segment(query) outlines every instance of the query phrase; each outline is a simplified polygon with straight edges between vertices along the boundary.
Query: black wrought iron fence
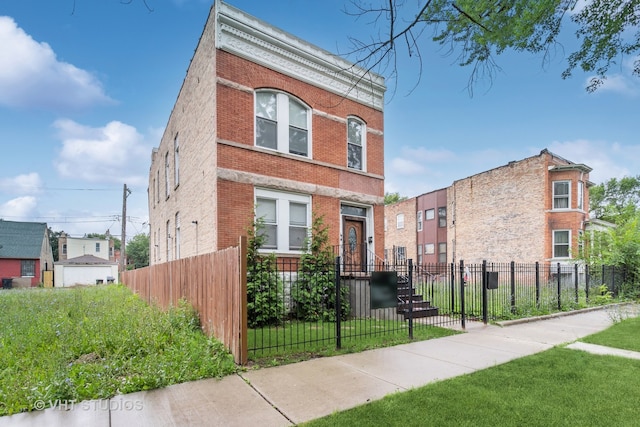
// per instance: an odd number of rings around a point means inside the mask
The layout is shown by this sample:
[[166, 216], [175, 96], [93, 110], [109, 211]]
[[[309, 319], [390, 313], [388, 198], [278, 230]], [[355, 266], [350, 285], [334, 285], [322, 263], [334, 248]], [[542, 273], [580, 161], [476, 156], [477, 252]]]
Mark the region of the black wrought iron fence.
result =
[[[284, 259], [274, 260], [266, 271], [264, 265], [257, 267], [248, 266], [248, 350], [250, 359], [291, 352], [312, 352], [349, 345], [355, 341], [374, 340], [382, 336], [397, 337], [412, 337], [418, 329], [455, 322], [418, 292], [416, 285], [412, 286], [415, 269], [406, 264], [392, 267], [381, 262], [355, 263], [346, 262], [342, 257], [337, 257], [332, 265], [315, 266], [310, 268], [297, 259]], [[378, 273], [391, 273], [393, 277], [393, 299], [380, 306], [375, 293]]]
[[[464, 329], [466, 320], [491, 321], [525, 317], [570, 310], [608, 301], [627, 285], [629, 278], [623, 268], [604, 266], [591, 269], [587, 266], [543, 263], [527, 264], [506, 263], [456, 264], [435, 264], [413, 265], [411, 260], [392, 266], [370, 255], [356, 259], [337, 256], [333, 263], [308, 265], [296, 258], [275, 260], [248, 267], [248, 347], [250, 359], [285, 353], [314, 352], [341, 347], [357, 341], [364, 341], [383, 336], [413, 337], [418, 328], [461, 325]], [[379, 295], [394, 295], [380, 303]]]

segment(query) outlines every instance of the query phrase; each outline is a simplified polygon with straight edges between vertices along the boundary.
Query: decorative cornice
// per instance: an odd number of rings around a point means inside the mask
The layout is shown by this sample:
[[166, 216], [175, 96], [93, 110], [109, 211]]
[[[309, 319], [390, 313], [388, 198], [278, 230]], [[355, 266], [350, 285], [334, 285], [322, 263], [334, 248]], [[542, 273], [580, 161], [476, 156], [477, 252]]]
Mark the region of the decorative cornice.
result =
[[221, 1], [217, 1], [214, 6], [216, 15], [216, 47], [300, 80], [327, 90], [379, 110], [383, 110], [385, 86], [383, 77], [357, 66], [352, 63], [272, 26]]

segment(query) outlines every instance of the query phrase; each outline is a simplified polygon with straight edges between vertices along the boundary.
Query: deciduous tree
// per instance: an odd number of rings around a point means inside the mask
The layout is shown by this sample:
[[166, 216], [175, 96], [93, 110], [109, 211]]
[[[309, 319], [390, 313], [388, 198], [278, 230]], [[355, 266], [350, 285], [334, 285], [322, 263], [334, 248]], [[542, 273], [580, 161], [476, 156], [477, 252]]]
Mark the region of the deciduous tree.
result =
[[[446, 48], [449, 54], [457, 54], [458, 65], [472, 67], [469, 83], [470, 90], [478, 78], [493, 75], [498, 68], [494, 56], [510, 50], [549, 54], [549, 49], [557, 45], [561, 29], [571, 24], [576, 25], [575, 35], [581, 46], [568, 56], [568, 65], [561, 77], [568, 78], [576, 68], [595, 73], [587, 90], [594, 91], [603, 83], [611, 66], [627, 58], [633, 59], [633, 74], [640, 77], [640, 59], [636, 56], [640, 51], [640, 0], [499, 0], [420, 0], [416, 3], [392, 0], [379, 0], [378, 6], [359, 0], [351, 0], [353, 7], [347, 13], [372, 19], [379, 35], [364, 42], [353, 38], [355, 56], [365, 69], [386, 73], [393, 77], [397, 76], [397, 58], [400, 48], [418, 61], [421, 75], [422, 65], [421, 45], [427, 29], [432, 30], [431, 40]], [[415, 9], [409, 10], [412, 4], [418, 5]]]

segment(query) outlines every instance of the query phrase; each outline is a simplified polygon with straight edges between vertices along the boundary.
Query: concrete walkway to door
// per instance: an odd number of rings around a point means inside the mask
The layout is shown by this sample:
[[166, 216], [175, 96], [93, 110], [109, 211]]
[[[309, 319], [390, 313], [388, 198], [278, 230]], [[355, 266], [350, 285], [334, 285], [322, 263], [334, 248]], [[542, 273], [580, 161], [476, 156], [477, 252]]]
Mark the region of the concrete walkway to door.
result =
[[[0, 426], [75, 426], [79, 427], [98, 426], [290, 426], [373, 401], [392, 393], [404, 391], [438, 381], [487, 368], [571, 342], [608, 328], [617, 319], [640, 315], [637, 305], [622, 305], [595, 310], [586, 310], [546, 317], [535, 321], [506, 322], [496, 326], [468, 321], [466, 333], [442, 338], [333, 357], [316, 359], [289, 365], [247, 371], [218, 380], [210, 379], [176, 385], [156, 390], [120, 395], [110, 399], [75, 403], [39, 411], [0, 418]], [[574, 343], [569, 348], [640, 358], [638, 353]]]

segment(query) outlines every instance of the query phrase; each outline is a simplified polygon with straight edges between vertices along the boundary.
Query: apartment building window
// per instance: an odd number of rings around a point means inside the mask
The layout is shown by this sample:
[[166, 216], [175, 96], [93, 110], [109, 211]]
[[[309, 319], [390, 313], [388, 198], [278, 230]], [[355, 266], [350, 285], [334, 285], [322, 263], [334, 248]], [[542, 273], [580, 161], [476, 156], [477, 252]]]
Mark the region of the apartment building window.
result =
[[433, 209], [429, 209], [425, 210], [425, 219], [428, 220], [433, 220], [435, 217], [435, 209], [431, 208]]
[[395, 248], [396, 250], [396, 263], [402, 263], [406, 261], [406, 248], [401, 246], [399, 246]]
[[166, 195], [165, 193], [166, 198], [169, 198], [170, 192], [170, 186], [169, 188], [170, 182], [170, 174], [169, 159], [169, 155], [168, 151], [165, 155], [165, 181]]
[[175, 258], [178, 259], [180, 258], [181, 234], [181, 230], [180, 215], [178, 211], [175, 215], [175, 234], [174, 238], [175, 248]]
[[386, 232], [388, 229], [388, 221], [386, 215], [384, 218], [384, 231]]
[[24, 277], [35, 277], [35, 264], [36, 266], [35, 260], [21, 260], [21, 276]]
[[447, 244], [445, 243], [438, 243], [438, 262], [441, 263], [446, 263], [447, 261]]
[[403, 229], [404, 227], [404, 214], [400, 213], [401, 214], [397, 214], [396, 219], [397, 225], [396, 223], [396, 228], [399, 229]]
[[67, 253], [67, 245], [66, 243], [62, 245], [62, 254], [66, 255]]
[[100, 244], [98, 241], [95, 245], [95, 251], [96, 253], [100, 253]]
[[426, 255], [435, 253], [435, 244], [431, 243], [427, 243], [429, 244], [424, 244], [424, 254]]
[[179, 145], [178, 134], [174, 139], [174, 186], [178, 188], [179, 182]]
[[423, 213], [421, 210], [417, 212], [417, 219], [416, 217], [417, 225], [417, 231], [422, 231], [423, 229]]
[[577, 189], [578, 191], [577, 197], [578, 197], [577, 203], [578, 205], [578, 209], [583, 210], [584, 210], [584, 184], [581, 180], [580, 182], [579, 180]]
[[417, 257], [418, 265], [421, 265], [422, 263], [422, 249], [423, 249], [422, 245], [417, 245]]
[[264, 226], [265, 245], [261, 248], [275, 250], [282, 252], [297, 252], [303, 249], [310, 225], [310, 196], [256, 189], [256, 217], [262, 219]]
[[553, 209], [570, 209], [570, 181], [553, 181]]
[[160, 179], [159, 175], [160, 171], [158, 169], [157, 174], [156, 185], [155, 189], [156, 193], [156, 203], [159, 203], [160, 199], [159, 193], [160, 195], [159, 185]]
[[553, 230], [553, 258], [569, 258], [570, 240], [570, 230]]
[[446, 207], [439, 207], [438, 210], [438, 227], [446, 227], [447, 225], [447, 211]]
[[267, 91], [258, 91], [255, 96], [256, 130], [256, 145], [262, 147], [307, 157], [309, 156], [311, 117], [309, 108], [293, 98], [283, 93]]
[[357, 170], [365, 170], [365, 143], [366, 131], [365, 124], [361, 121], [355, 118], [347, 118], [347, 144], [348, 160], [347, 158], [348, 167]]

